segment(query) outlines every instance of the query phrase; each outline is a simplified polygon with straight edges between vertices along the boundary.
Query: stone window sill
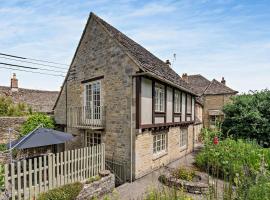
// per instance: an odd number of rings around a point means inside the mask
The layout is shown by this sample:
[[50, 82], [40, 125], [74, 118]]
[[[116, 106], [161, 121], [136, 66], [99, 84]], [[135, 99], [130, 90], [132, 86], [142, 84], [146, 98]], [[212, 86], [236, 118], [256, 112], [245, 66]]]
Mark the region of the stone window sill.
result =
[[158, 159], [168, 154], [168, 152], [167, 151], [163, 151], [158, 153], [153, 154], [153, 160], [152, 158], [153, 161]]
[[186, 151], [188, 149], [186, 144], [185, 146], [184, 144], [184, 146], [180, 147], [180, 152]]

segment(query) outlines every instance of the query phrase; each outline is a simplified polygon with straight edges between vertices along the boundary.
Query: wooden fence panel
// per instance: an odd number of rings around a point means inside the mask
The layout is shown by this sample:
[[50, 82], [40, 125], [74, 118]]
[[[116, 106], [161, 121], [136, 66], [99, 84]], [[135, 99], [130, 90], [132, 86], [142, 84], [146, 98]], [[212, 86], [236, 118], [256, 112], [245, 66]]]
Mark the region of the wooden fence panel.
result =
[[89, 178], [89, 177], [98, 175], [98, 172], [105, 169], [105, 149], [104, 144], [89, 147], [53, 154], [46, 155], [41, 157], [14, 162], [10, 164], [5, 164], [5, 187], [10, 193], [10, 198], [13, 200], [18, 199], [30, 199], [37, 198], [40, 193], [45, 192], [49, 190], [69, 183], [73, 183], [77, 181], [83, 181]]

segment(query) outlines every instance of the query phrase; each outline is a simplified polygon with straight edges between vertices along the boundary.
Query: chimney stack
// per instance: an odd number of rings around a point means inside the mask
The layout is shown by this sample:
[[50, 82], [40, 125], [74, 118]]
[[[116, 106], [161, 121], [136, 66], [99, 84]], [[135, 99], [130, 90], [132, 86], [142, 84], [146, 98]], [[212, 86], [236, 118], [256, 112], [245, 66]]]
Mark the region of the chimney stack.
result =
[[18, 78], [17, 80], [16, 75], [17, 74], [13, 73], [13, 77], [11, 79], [11, 91], [17, 92], [18, 90]]
[[188, 83], [188, 74], [187, 73], [183, 73], [182, 75], [182, 79], [186, 82]]
[[168, 60], [167, 59], [165, 63], [170, 67], [171, 66], [171, 62]]
[[226, 85], [226, 79], [225, 81], [224, 77], [222, 77], [221, 83], [225, 85]]

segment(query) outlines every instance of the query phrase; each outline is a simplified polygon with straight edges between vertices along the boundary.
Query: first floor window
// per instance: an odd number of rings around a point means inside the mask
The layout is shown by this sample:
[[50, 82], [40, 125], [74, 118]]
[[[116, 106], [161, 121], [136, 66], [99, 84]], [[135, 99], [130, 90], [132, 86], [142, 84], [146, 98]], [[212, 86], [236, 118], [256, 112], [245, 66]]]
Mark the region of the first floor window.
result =
[[158, 84], [160, 83], [155, 83], [155, 111], [158, 112], [164, 112], [165, 110], [165, 89], [164, 85]]
[[188, 129], [186, 128], [181, 128], [180, 133], [180, 142], [179, 143], [181, 148], [186, 148], [187, 147], [188, 137]]
[[87, 147], [96, 145], [101, 144], [101, 133], [93, 132], [85, 132], [85, 146], [87, 146]]
[[153, 152], [154, 154], [168, 150], [167, 149], [167, 133], [158, 133], [160, 134], [155, 134], [153, 137]]
[[187, 113], [190, 114], [192, 113], [192, 100], [191, 95], [187, 94]]
[[174, 112], [176, 113], [180, 113], [181, 111], [181, 95], [180, 91], [176, 90], [175, 89], [174, 100]]

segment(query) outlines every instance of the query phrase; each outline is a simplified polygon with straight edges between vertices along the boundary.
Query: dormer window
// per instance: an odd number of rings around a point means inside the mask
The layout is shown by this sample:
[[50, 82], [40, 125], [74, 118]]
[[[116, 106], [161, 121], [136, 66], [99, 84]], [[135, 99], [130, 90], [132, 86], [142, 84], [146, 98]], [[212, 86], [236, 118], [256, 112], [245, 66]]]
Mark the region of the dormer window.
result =
[[155, 83], [155, 111], [158, 112], [164, 112], [165, 110], [165, 89], [164, 85], [158, 84], [160, 83]]

